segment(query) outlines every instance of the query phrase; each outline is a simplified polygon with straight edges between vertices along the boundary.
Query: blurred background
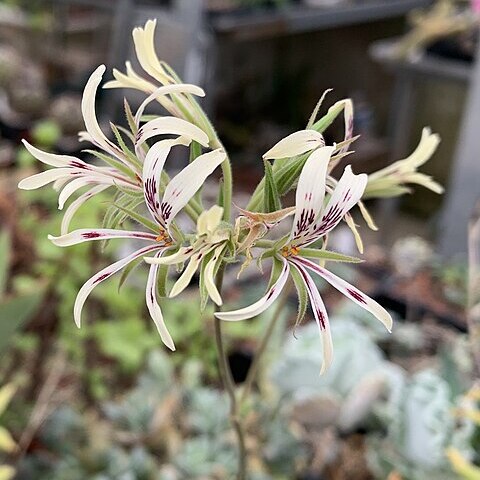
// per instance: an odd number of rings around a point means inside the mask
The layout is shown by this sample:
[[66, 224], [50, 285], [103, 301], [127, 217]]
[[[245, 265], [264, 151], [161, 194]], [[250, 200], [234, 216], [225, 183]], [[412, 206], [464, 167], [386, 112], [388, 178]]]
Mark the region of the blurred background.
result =
[[[361, 135], [349, 160], [355, 172], [373, 172], [409, 155], [418, 143], [424, 125], [441, 135], [442, 142], [432, 159], [419, 169], [446, 187], [444, 196], [419, 187], [401, 198], [376, 200], [367, 204], [380, 230], [376, 233], [362, 226], [366, 262], [353, 270], [342, 265], [331, 268], [390, 308], [397, 321], [393, 336], [384, 335], [371, 318], [319, 283], [330, 312], [336, 358], [331, 372], [321, 378], [317, 375], [321, 359], [317, 335], [310, 318], [292, 334], [297, 302], [293, 295], [275, 326], [274, 338], [252, 400], [256, 406], [247, 420], [253, 479], [479, 479], [480, 443], [476, 354], [480, 348], [480, 336], [472, 334], [479, 323], [480, 230], [478, 200], [480, 196], [480, 66], [477, 62], [479, 2], [456, 0], [1, 0], [0, 5], [0, 383], [0, 423], [10, 434], [5, 442], [0, 432], [0, 479], [53, 480], [168, 480], [233, 478], [236, 452], [228, 424], [228, 406], [218, 383], [210, 310], [200, 313], [193, 290], [183, 302], [166, 301], [161, 305], [179, 351], [166, 353], [153, 333], [143, 300], [143, 271], [129, 277], [118, 294], [119, 282], [113, 280], [98, 288], [86, 305], [87, 324], [78, 331], [72, 321], [73, 301], [82, 283], [106, 263], [98, 246], [85, 244], [63, 250], [51, 245], [46, 235], [58, 233], [61, 217], [54, 190], [17, 191], [18, 181], [41, 168], [20, 144], [23, 137], [41, 149], [83, 157], [76, 133], [84, 128], [79, 101], [89, 74], [101, 63], [123, 70], [126, 59], [136, 67], [131, 29], [157, 18], [156, 49], [159, 57], [171, 64], [185, 82], [201, 85], [208, 94], [202, 103], [230, 153], [234, 171], [236, 204], [242, 206], [263, 174], [262, 154], [285, 135], [304, 128], [315, 105], [325, 89], [332, 88], [324, 106], [349, 96], [355, 103], [354, 133]], [[268, 311], [262, 318], [226, 328], [230, 359], [236, 382], [244, 382], [262, 333], [273, 313]], [[136, 91], [98, 90], [97, 112], [101, 123], [124, 123], [123, 96], [136, 108], [143, 99]], [[245, 305], [257, 298], [266, 280], [251, 268], [237, 285], [234, 272], [227, 276], [226, 296], [232, 304]], [[101, 224], [106, 196], [81, 209], [73, 226]], [[341, 228], [331, 247], [355, 256], [355, 241]], [[327, 143], [344, 137], [340, 120], [327, 131]], [[8, 388], [14, 396], [8, 407], [1, 399], [8, 397]], [[108, 254], [115, 257], [119, 252], [109, 245]]]

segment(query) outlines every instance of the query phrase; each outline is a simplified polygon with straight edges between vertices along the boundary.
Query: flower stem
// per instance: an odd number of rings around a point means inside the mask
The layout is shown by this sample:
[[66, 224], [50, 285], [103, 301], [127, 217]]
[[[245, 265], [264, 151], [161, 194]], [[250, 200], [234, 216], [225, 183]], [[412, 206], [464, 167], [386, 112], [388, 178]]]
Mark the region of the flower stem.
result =
[[[232, 376], [223, 340], [221, 325], [221, 320], [214, 317], [215, 340], [217, 349], [219, 365], [220, 378], [229, 398], [230, 404], [230, 420], [237, 438], [238, 454], [238, 468], [236, 480], [246, 480], [246, 467], [247, 455], [245, 443], [245, 436], [243, 427], [238, 409], [238, 404], [235, 391], [235, 385]], [[223, 284], [224, 264], [219, 269], [217, 276], [216, 281], [218, 291], [221, 292], [222, 282]]]

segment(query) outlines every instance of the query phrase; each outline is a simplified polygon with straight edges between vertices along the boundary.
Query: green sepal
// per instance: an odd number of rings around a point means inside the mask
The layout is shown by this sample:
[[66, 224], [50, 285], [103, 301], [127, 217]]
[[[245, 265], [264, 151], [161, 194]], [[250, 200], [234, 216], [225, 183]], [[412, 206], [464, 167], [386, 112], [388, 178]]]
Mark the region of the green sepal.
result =
[[270, 289], [277, 280], [283, 268], [283, 263], [280, 259], [275, 256], [273, 258], [272, 268], [270, 277], [269, 282], [267, 287], [267, 291]]
[[297, 315], [294, 328], [295, 329], [301, 324], [305, 316], [308, 305], [308, 294], [307, 289], [303, 280], [296, 268], [291, 268], [290, 273], [297, 292], [298, 302], [298, 306]]
[[353, 263], [361, 263], [365, 260], [359, 259], [361, 258], [345, 255], [337, 252], [326, 250], [321, 250], [310, 248], [303, 248], [299, 250], [299, 255], [308, 258], [312, 258], [321, 259], [327, 261], [331, 261]]
[[157, 292], [159, 296], [163, 298], [168, 297], [167, 283], [168, 281], [169, 265], [159, 265], [157, 272]]
[[280, 197], [275, 180], [271, 164], [268, 160], [264, 160], [265, 172], [265, 184], [264, 188], [263, 211], [267, 213], [273, 212], [281, 209], [282, 207], [280, 200]]
[[123, 270], [120, 277], [118, 284], [118, 292], [120, 292], [120, 290], [132, 271], [136, 269], [143, 261], [143, 260], [142, 256], [129, 263]]
[[126, 157], [128, 161], [141, 170], [142, 166], [136, 155], [127, 147], [119, 130], [116, 125], [111, 122], [110, 121], [110, 125], [118, 144], [122, 150]]
[[126, 98], [124, 100], [124, 109], [127, 121], [130, 129], [133, 135], [137, 135], [138, 129], [135, 122], [134, 116], [132, 112], [131, 108]]
[[122, 206], [116, 203], [112, 204], [129, 217], [136, 221], [155, 233], [159, 233], [159, 227], [156, 223], [141, 215], [136, 212], [130, 208]]
[[[208, 292], [205, 285], [204, 277], [204, 273], [206, 266], [208, 262], [212, 257], [214, 253], [214, 249], [202, 259], [199, 271], [199, 283], [200, 305], [200, 310], [203, 312], [206, 308], [209, 297]], [[214, 274], [215, 276], [218, 270], [217, 265]], [[222, 262], [217, 262], [218, 267]]]
[[318, 131], [316, 132], [322, 133], [331, 125], [338, 116], [344, 109], [345, 105], [344, 101], [340, 101], [330, 107], [326, 114], [322, 118], [312, 125], [312, 129]]
[[323, 101], [328, 93], [332, 91], [334, 89], [326, 89], [317, 103], [311, 115], [307, 124], [307, 129], [312, 129], [319, 111], [321, 105], [322, 105]]
[[86, 149], [81, 151], [90, 154], [103, 161], [112, 167], [123, 173], [132, 179], [136, 180], [136, 176], [134, 171], [133, 171], [121, 162], [103, 153], [90, 149]]

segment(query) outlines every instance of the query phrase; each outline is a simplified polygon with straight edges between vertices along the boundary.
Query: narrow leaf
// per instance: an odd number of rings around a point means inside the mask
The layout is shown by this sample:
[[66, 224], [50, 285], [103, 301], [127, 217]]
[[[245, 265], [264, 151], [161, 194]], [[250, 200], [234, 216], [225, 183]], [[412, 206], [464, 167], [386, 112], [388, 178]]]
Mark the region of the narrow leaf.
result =
[[355, 257], [342, 254], [337, 252], [325, 250], [321, 250], [310, 248], [301, 248], [299, 254], [299, 255], [308, 258], [316, 258], [321, 259], [327, 261], [332, 261], [352, 263], [362, 263], [363, 261], [362, 259]]
[[265, 172], [264, 200], [263, 201], [264, 205], [263, 212], [269, 213], [280, 210], [282, 207], [280, 201], [280, 197], [275, 181], [273, 173], [271, 164], [268, 160], [264, 160]]

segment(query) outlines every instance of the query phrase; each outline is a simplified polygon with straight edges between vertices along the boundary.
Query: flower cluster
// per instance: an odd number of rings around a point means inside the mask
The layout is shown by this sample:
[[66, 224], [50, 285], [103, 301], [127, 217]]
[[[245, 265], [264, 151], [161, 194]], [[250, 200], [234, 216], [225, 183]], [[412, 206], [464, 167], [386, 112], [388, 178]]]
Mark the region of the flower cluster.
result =
[[[291, 134], [272, 147], [264, 156], [265, 175], [246, 206], [235, 220], [231, 218], [232, 177], [229, 159], [212, 125], [195, 98], [204, 96], [203, 90], [197, 86], [183, 83], [169, 66], [159, 60], [154, 49], [155, 21], [148, 21], [144, 28], [135, 28], [133, 35], [138, 60], [148, 79], [136, 73], [128, 62], [125, 74], [114, 69], [115, 80], [105, 83], [104, 88], [132, 88], [145, 93], [146, 97], [134, 115], [126, 100], [125, 107], [128, 129], [111, 124], [114, 142], [101, 130], [95, 111], [95, 98], [106, 67], [100, 66], [92, 74], [84, 90], [82, 108], [86, 131], [80, 133], [80, 140], [90, 142], [96, 148], [85, 151], [94, 159], [87, 161], [71, 156], [44, 152], [24, 141], [25, 146], [34, 157], [51, 168], [22, 180], [18, 187], [25, 189], [35, 189], [51, 183], [59, 191], [58, 204], [61, 210], [71, 196], [87, 187], [66, 209], [61, 226], [61, 235], [49, 237], [55, 245], [62, 247], [98, 240], [133, 239], [145, 245], [100, 271], [87, 281], [79, 291], [74, 307], [74, 321], [80, 327], [83, 304], [94, 288], [118, 272], [143, 259], [149, 266], [145, 297], [147, 308], [165, 345], [172, 350], [176, 348], [161, 311], [157, 296], [177, 296], [188, 286], [197, 272], [202, 309], [210, 298], [217, 306], [223, 305], [218, 280], [227, 264], [240, 261], [245, 266], [253, 259], [272, 258], [271, 280], [265, 295], [252, 305], [233, 311], [216, 312], [217, 319], [232, 321], [247, 319], [262, 313], [278, 298], [291, 276], [299, 297], [299, 314], [303, 317], [309, 299], [323, 344], [324, 360], [322, 372], [331, 364], [333, 351], [327, 312], [311, 274], [318, 275], [347, 297], [371, 313], [390, 330], [393, 321], [388, 312], [374, 300], [324, 267], [325, 260], [355, 262], [360, 260], [326, 250], [328, 235], [342, 220], [351, 228], [361, 252], [361, 240], [350, 212], [356, 205], [370, 227], [376, 228], [362, 201], [364, 197], [393, 196], [402, 193], [408, 183], [419, 183], [439, 192], [439, 186], [415, 170], [434, 153], [439, 138], [425, 129], [419, 148], [410, 157], [372, 175], [354, 174], [348, 165], [338, 181], [330, 173], [339, 160], [352, 153], [348, 148], [357, 139], [353, 135], [353, 105], [349, 99], [336, 102], [319, 121], [317, 116], [326, 92], [315, 109], [305, 129]], [[69, 225], [76, 211], [91, 198], [109, 189], [114, 197], [113, 210], [125, 217], [132, 229], [120, 229], [108, 210], [102, 228], [88, 228], [70, 231]], [[223, 171], [218, 204], [206, 209], [203, 205], [202, 188], [207, 179], [217, 169]], [[189, 149], [190, 163], [171, 179], [164, 167], [173, 149]], [[326, 145], [322, 132], [343, 112], [345, 128], [344, 138], [338, 144]], [[165, 279], [172, 267], [182, 272], [169, 292], [165, 290]], [[296, 206], [282, 208], [281, 197], [296, 187]], [[176, 220], [180, 213], [191, 218], [197, 228], [185, 232]], [[291, 233], [276, 238], [277, 225], [292, 216]], [[155, 100], [165, 109], [166, 115], [144, 115], [146, 108]]]

